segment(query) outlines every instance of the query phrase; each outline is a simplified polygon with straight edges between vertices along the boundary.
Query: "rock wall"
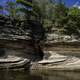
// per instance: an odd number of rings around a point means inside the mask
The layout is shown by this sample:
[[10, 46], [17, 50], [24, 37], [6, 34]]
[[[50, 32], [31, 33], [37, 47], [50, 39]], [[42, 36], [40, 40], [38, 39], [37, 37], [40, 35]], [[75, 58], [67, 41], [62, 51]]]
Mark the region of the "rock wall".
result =
[[40, 45], [39, 47], [38, 42], [37, 44], [34, 38], [33, 35], [34, 30], [33, 32], [32, 29], [29, 28], [29, 24], [28, 26], [27, 24], [22, 26], [23, 27], [19, 27], [21, 26], [21, 21], [20, 24], [17, 26], [16, 27], [17, 20], [9, 17], [4, 16], [0, 16], [0, 48], [2, 49], [3, 47], [5, 54], [5, 56], [10, 55], [14, 55], [24, 57], [29, 59], [33, 61], [42, 59], [43, 52], [41, 50]]

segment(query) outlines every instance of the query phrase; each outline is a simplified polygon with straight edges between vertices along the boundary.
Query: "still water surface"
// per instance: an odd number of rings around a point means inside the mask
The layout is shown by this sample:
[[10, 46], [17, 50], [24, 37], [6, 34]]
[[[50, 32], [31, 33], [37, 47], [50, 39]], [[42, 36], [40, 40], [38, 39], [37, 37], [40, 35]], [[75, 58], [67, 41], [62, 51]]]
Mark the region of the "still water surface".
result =
[[0, 80], [80, 80], [80, 72], [67, 72], [59, 71], [61, 72], [57, 71], [30, 71], [32, 72], [28, 71], [0, 71]]

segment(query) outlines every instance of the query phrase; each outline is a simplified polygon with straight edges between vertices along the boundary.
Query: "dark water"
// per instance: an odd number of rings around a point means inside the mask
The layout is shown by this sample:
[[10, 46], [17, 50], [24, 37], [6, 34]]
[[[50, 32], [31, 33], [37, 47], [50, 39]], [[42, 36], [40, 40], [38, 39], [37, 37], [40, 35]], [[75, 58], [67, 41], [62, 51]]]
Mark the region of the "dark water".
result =
[[57, 71], [30, 71], [32, 72], [28, 71], [0, 71], [0, 80], [80, 80], [80, 72], [67, 72], [59, 71], [61, 72]]

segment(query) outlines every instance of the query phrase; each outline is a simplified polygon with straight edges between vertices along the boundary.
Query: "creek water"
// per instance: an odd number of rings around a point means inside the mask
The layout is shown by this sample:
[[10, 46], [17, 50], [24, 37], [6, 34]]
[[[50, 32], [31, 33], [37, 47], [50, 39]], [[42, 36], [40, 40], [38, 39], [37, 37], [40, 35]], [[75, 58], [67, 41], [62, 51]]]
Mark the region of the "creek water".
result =
[[0, 71], [0, 80], [80, 80], [80, 72], [72, 72], [66, 71], [68, 72], [64, 71], [51, 71], [53, 70], [49, 71], [11, 71], [7, 70], [9, 71]]

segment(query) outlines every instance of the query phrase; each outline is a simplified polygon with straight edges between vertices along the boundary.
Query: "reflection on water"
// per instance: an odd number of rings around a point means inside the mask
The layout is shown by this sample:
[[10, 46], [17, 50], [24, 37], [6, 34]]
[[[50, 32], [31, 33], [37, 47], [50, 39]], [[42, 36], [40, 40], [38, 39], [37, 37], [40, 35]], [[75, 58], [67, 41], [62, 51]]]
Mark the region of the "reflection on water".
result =
[[67, 72], [59, 71], [61, 72], [57, 71], [30, 71], [32, 72], [24, 71], [0, 71], [0, 80], [80, 80], [80, 72]]

